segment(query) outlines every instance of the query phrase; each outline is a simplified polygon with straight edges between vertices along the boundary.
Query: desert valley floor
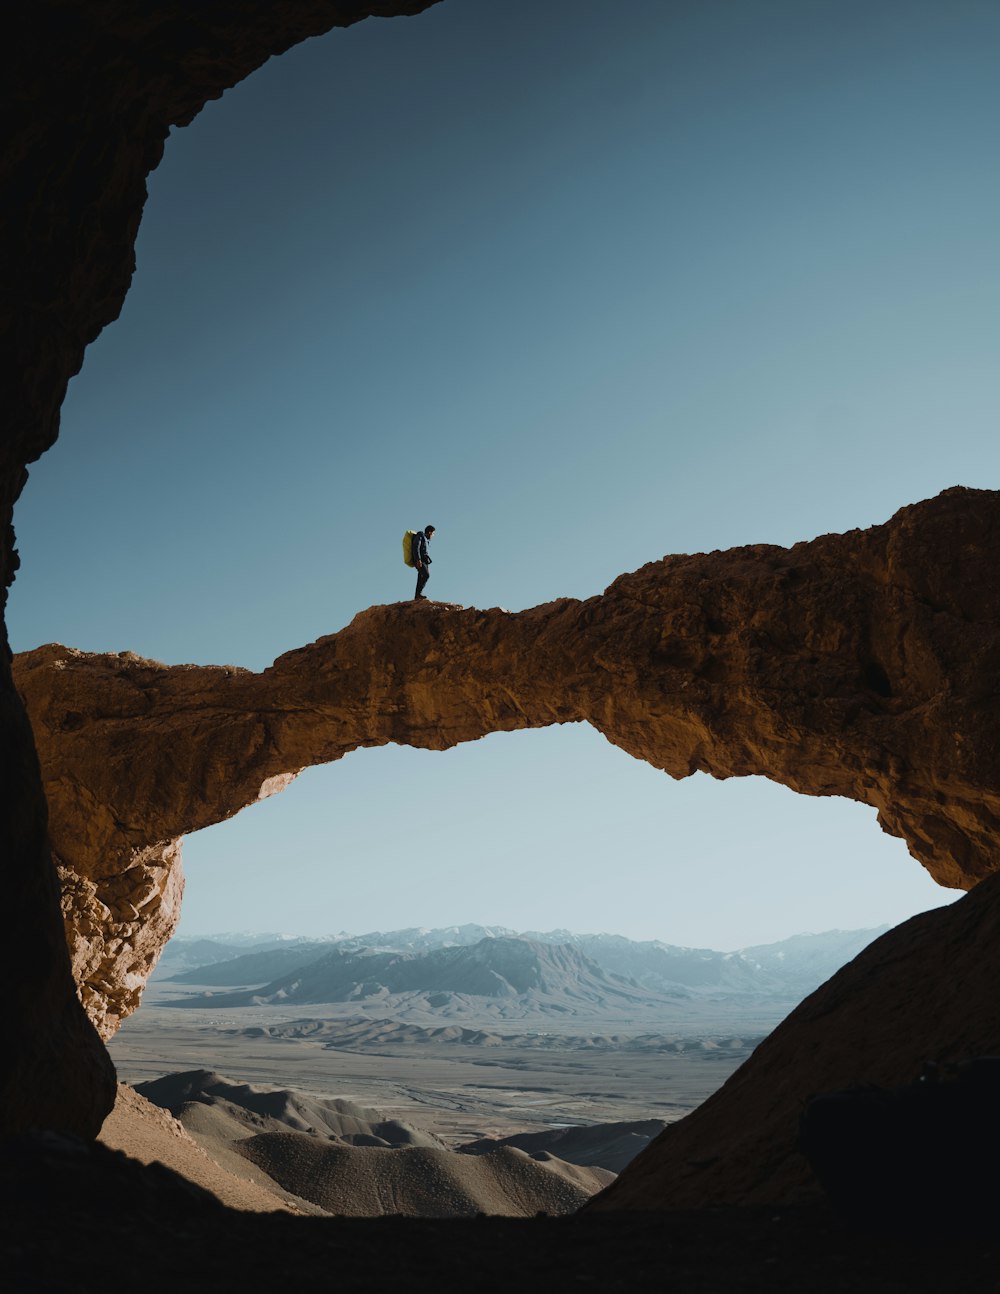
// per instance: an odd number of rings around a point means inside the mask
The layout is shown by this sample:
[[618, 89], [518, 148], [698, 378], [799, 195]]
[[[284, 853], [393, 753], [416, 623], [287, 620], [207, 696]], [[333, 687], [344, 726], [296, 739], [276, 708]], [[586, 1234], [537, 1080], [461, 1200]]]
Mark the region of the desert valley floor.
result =
[[[416, 1031], [388, 1020], [381, 1031], [356, 1029], [360, 1011], [349, 1004], [248, 1007], [193, 1011], [176, 1005], [205, 991], [154, 980], [138, 1013], [126, 1021], [109, 1046], [121, 1080], [134, 1084], [174, 1071], [207, 1068], [251, 1084], [287, 1087], [317, 1095], [346, 1098], [379, 1109], [387, 1117], [406, 1120], [452, 1143], [565, 1123], [584, 1124], [656, 1118], [671, 1121], [690, 1111], [721, 1085], [784, 1014], [773, 1004], [708, 1009], [685, 1017], [680, 1027], [636, 1030], [630, 1022], [576, 1018], [556, 1032], [551, 1021], [504, 1022], [502, 1034], [494, 1021], [485, 1023], [490, 1041], [479, 1044], [409, 1040]], [[280, 1037], [281, 1029], [308, 1018], [314, 1037]], [[364, 1017], [377, 1020], [377, 1008], [365, 1002]], [[643, 1047], [634, 1035], [649, 1039]]]

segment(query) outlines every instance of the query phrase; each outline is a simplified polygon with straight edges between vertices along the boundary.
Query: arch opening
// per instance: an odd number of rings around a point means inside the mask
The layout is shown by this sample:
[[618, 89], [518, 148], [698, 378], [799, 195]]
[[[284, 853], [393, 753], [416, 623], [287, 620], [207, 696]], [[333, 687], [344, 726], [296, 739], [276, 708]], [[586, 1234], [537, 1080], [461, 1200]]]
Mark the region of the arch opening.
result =
[[189, 939], [219, 932], [265, 930], [312, 937], [474, 924], [523, 932], [565, 930], [729, 951], [778, 941], [805, 932], [870, 929], [897, 923], [951, 896], [914, 866], [902, 843], [877, 831], [873, 810], [844, 800], [799, 797], [764, 779], [715, 780], [700, 774], [678, 783], [625, 755], [587, 726], [569, 725], [487, 737], [467, 748], [437, 753], [393, 746], [354, 752], [339, 762], [304, 771], [285, 792], [184, 840], [186, 898], [178, 934]]

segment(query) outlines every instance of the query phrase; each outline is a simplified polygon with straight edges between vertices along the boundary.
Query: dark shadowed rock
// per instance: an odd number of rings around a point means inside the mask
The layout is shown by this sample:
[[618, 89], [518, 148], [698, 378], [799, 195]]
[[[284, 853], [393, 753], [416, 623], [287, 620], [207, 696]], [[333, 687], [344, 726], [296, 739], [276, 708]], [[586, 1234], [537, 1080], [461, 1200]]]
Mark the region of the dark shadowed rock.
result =
[[891, 1088], [918, 1078], [925, 1062], [956, 1063], [978, 1056], [1000, 1055], [1000, 875], [983, 882], [957, 903], [919, 915], [879, 938], [805, 1001], [759, 1046], [747, 1062], [703, 1105], [664, 1131], [589, 1208], [665, 1209], [791, 1201], [816, 1195], [819, 1186], [797, 1144], [799, 1120], [807, 1098], [820, 1093], [872, 1084]]
[[[232, 0], [197, 6], [166, 0], [130, 5], [111, 0], [34, 0], [5, 15], [0, 101], [4, 140], [0, 155], [0, 403], [5, 415], [0, 450], [0, 597], [2, 604], [19, 565], [11, 517], [31, 463], [56, 441], [60, 408], [70, 379], [80, 369], [85, 348], [119, 313], [134, 270], [134, 246], [146, 194], [146, 176], [159, 163], [170, 127], [189, 123], [204, 104], [298, 41], [374, 14], [416, 14], [433, 0], [281, 0]], [[121, 876], [121, 857], [110, 862], [111, 879], [98, 859], [76, 885], [65, 869], [71, 925], [91, 929], [96, 957], [72, 947], [72, 969], [65, 955], [56, 881], [46, 842], [46, 811], [33, 741], [10, 669], [6, 626], [0, 625], [0, 843], [8, 924], [0, 953], [9, 1056], [0, 1069], [0, 1131], [44, 1124], [94, 1136], [115, 1099], [114, 1070], [76, 995], [91, 999], [90, 1020], [104, 1018], [88, 988], [119, 938], [124, 951], [131, 900], [143, 893], [150, 902], [150, 931], [133, 930], [141, 946], [135, 963], [148, 970], [160, 949], [181, 885], [153, 865], [137, 886]]]
[[[996, 1287], [996, 1249], [990, 1230], [930, 1234], [899, 1242], [847, 1232], [824, 1206], [781, 1210], [770, 1207], [650, 1215], [630, 1212], [539, 1218], [303, 1218], [281, 1213], [256, 1214], [226, 1210], [168, 1169], [145, 1167], [101, 1145], [35, 1137], [0, 1145], [0, 1249], [5, 1277], [13, 1290], [106, 1290], [109, 1272], [89, 1252], [97, 1235], [110, 1250], [117, 1270], [141, 1273], [150, 1290], [311, 1289], [328, 1277], [338, 1289], [397, 1294], [402, 1283], [411, 1294], [436, 1294], [475, 1282], [476, 1294], [546, 1294], [575, 1288], [664, 1294], [665, 1290], [696, 1294], [856, 1294], [977, 1292]], [[58, 1218], [58, 1243], [53, 1243], [53, 1219]]]

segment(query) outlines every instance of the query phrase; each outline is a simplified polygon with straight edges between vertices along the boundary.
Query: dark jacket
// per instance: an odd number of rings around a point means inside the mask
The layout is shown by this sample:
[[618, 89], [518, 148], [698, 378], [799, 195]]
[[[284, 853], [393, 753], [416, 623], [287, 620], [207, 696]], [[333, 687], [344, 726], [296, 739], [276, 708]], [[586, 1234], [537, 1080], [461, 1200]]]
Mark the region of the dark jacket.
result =
[[431, 560], [428, 554], [427, 537], [425, 531], [417, 531], [414, 537], [413, 544], [413, 557], [415, 564], [431, 564]]

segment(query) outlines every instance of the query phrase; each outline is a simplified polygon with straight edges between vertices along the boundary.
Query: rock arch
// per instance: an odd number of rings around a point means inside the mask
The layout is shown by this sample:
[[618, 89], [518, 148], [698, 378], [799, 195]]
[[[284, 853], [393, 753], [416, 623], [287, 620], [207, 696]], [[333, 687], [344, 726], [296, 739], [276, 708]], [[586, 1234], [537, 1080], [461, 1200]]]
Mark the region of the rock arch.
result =
[[166, 666], [131, 655], [89, 655], [52, 644], [16, 658], [15, 677], [33, 723], [50, 811], [51, 846], [61, 869], [67, 931], [77, 979], [89, 1014], [106, 1037], [138, 1003], [144, 981], [177, 920], [181, 888], [180, 839], [285, 786], [302, 768], [389, 741], [439, 750], [498, 731], [585, 720], [622, 748], [679, 779], [699, 770], [721, 777], [761, 774], [804, 794], [845, 796], [877, 808], [880, 820], [943, 885], [968, 889], [1000, 866], [995, 667], [1000, 654], [1000, 603], [992, 573], [1000, 566], [1000, 493], [955, 489], [901, 511], [885, 525], [782, 548], [763, 546], [663, 559], [616, 580], [602, 595], [583, 601], [565, 599], [515, 614], [430, 603], [371, 607], [338, 633], [282, 656], [260, 674], [233, 667]]

